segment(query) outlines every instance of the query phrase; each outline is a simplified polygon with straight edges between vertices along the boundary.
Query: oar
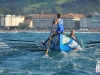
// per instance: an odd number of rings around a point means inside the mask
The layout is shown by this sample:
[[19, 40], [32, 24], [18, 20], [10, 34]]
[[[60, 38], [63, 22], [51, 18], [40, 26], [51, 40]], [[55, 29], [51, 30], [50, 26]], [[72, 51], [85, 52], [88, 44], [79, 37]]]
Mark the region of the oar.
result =
[[84, 44], [81, 40], [80, 45], [81, 43], [82, 48], [85, 48]]
[[96, 41], [86, 42], [81, 42], [83, 41], [79, 42], [79, 43], [84, 44], [96, 44], [100, 43], [100, 41]]
[[[51, 28], [50, 36], [49, 34], [49, 38], [50, 40], [50, 38], [52, 34], [53, 25]], [[48, 54], [49, 46], [46, 51], [46, 54]], [[51, 41], [47, 42], [49, 43]]]
[[26, 51], [35, 52], [45, 51], [47, 50], [28, 50]]
[[100, 43], [100, 41], [94, 41], [90, 42], [86, 42], [86, 44], [93, 44]]
[[25, 42], [34, 42], [36, 41], [30, 40], [31, 41], [23, 40], [15, 40], [5, 39], [3, 40], [10, 41], [14, 41]]
[[[53, 29], [53, 25], [55, 21], [55, 19], [53, 19], [53, 21], [50, 33], [49, 38], [49, 40], [52, 34]], [[48, 50], [49, 46], [46, 51], [46, 56], [48, 53], [48, 52], [49, 48]], [[47, 42], [50, 43], [50, 42], [51, 41]]]
[[100, 43], [100, 41], [96, 41], [86, 42], [81, 42], [83, 41], [79, 42], [79, 44], [80, 44], [82, 48], [86, 48], [98, 46], [97, 44]]

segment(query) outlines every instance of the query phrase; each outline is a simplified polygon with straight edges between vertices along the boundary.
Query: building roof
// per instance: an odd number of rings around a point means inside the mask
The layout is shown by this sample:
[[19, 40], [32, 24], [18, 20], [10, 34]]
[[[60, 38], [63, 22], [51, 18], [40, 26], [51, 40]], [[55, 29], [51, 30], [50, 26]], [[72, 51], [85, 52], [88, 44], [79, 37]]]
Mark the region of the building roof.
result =
[[[29, 15], [32, 16], [34, 18], [56, 18], [56, 14], [32, 14], [34, 15]], [[61, 14], [61, 17], [64, 18], [81, 18], [85, 17], [85, 16], [81, 14], [76, 14], [70, 13], [68, 14]]]
[[33, 20], [24, 20], [24, 22], [31, 22]]

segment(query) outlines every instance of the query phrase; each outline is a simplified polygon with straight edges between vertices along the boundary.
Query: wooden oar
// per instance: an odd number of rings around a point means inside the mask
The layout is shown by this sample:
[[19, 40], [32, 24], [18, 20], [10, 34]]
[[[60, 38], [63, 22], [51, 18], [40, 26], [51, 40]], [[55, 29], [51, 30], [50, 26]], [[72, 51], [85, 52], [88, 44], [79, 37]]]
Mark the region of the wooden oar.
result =
[[[51, 31], [49, 37], [49, 39], [47, 40], [49, 40], [52, 34], [52, 31], [53, 27], [51, 27]], [[47, 55], [49, 50], [49, 45], [46, 51], [46, 55]], [[47, 42], [50, 43], [50, 42], [51, 41]]]
[[[52, 25], [49, 37], [50, 40], [51, 38], [51, 37], [53, 29], [53, 25], [55, 21], [55, 19], [53, 19]], [[48, 47], [46, 51], [46, 56], [48, 54], [49, 46], [48, 44]], [[50, 44], [50, 41], [47, 43]]]
[[30, 40], [31, 41], [23, 40], [15, 40], [5, 39], [3, 40], [10, 41], [15, 41], [26, 42], [34, 42], [36, 41]]
[[92, 47], [99, 46], [100, 41], [96, 41], [86, 42], [82, 42], [82, 40], [79, 44], [83, 47], [81, 48], [88, 48]]
[[43, 50], [28, 50], [26, 51], [35, 52], [46, 51], [45, 49]]
[[93, 41], [89, 42], [86, 42], [86, 44], [93, 44], [100, 43], [100, 41]]

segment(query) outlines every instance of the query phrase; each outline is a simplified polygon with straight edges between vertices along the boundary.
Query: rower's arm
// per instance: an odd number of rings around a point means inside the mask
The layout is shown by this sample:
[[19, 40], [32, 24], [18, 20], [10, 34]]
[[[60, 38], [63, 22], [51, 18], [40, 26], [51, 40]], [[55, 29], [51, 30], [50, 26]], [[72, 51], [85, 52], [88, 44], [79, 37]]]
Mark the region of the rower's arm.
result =
[[53, 26], [58, 24], [59, 20], [60, 19], [56, 19], [54, 23], [52, 24]]

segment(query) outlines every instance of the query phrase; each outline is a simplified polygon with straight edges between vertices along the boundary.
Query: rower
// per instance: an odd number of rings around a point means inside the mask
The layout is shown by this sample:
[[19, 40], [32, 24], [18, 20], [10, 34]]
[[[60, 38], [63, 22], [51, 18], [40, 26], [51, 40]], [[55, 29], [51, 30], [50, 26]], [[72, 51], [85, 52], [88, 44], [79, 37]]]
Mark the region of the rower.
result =
[[76, 38], [74, 34], [74, 30], [71, 30], [70, 37], [75, 40], [76, 40]]
[[46, 51], [46, 54], [48, 54], [48, 52], [50, 45], [50, 41], [52, 40], [52, 36], [53, 36], [57, 34], [62, 34], [64, 30], [63, 24], [63, 20], [61, 18], [61, 14], [57, 14], [57, 19], [53, 22], [52, 26], [57, 25], [57, 30], [52, 32], [52, 35], [51, 34], [49, 38], [48, 41], [49, 39], [48, 43], [48, 47]]

